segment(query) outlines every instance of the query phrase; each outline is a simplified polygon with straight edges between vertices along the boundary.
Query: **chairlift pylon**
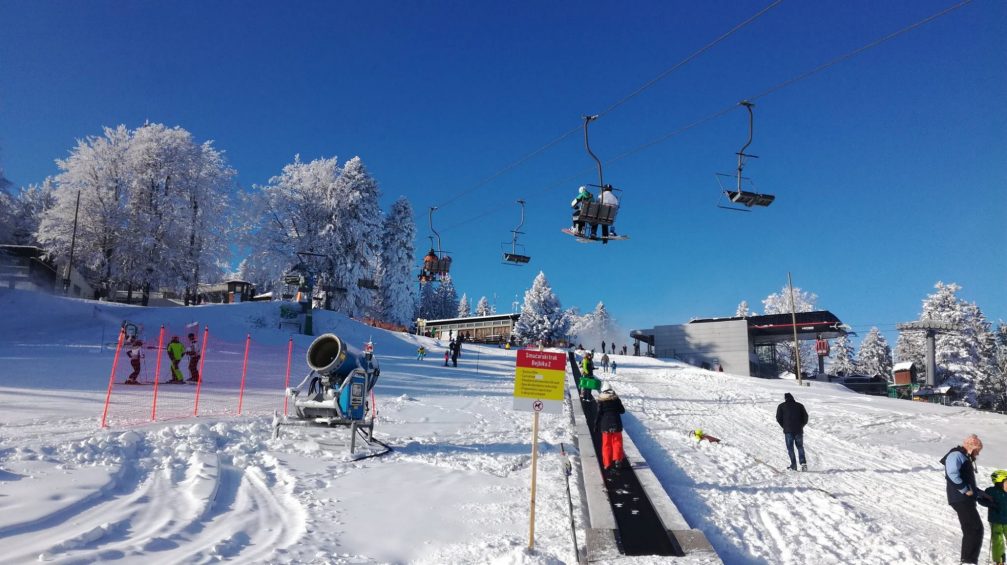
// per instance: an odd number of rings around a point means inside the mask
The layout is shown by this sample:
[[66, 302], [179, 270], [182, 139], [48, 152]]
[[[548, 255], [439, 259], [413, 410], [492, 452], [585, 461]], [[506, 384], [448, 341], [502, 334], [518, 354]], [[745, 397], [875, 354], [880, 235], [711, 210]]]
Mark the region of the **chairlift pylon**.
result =
[[[597, 166], [599, 178], [599, 185], [588, 185], [599, 187], [598, 200], [576, 200], [573, 204], [575, 211], [573, 218], [574, 228], [561, 230], [565, 233], [572, 235], [580, 242], [600, 241], [605, 244], [612, 240], [628, 239], [627, 236], [616, 235], [614, 231], [614, 224], [620, 205], [619, 200], [614, 193], [617, 189], [604, 183], [602, 162], [592, 150], [589, 143], [588, 127], [589, 123], [597, 119], [599, 115], [584, 116], [584, 142], [586, 151], [595, 162]], [[602, 225], [602, 233], [600, 237], [581, 233], [587, 226], [591, 226], [592, 233], [596, 234], [597, 227]], [[579, 226], [581, 230], [575, 230]]]
[[[433, 234], [431, 237], [431, 249], [424, 257], [418, 278], [421, 283], [435, 281], [441, 281], [449, 272], [452, 260], [448, 253], [444, 252], [441, 247], [441, 239], [439, 233], [433, 228], [433, 212], [437, 210], [437, 207], [430, 207], [429, 212], [429, 219], [430, 229]], [[435, 235], [437, 239], [436, 251], [433, 246], [433, 238]]]
[[519, 231], [523, 225], [525, 220], [524, 210], [526, 202], [522, 199], [515, 201], [520, 205], [521, 209], [520, 223], [512, 232], [512, 240], [510, 244], [510, 251], [508, 252], [506, 248], [506, 243], [502, 244], [503, 249], [503, 260], [504, 264], [516, 266], [522, 266], [530, 262], [531, 257], [524, 254], [524, 246], [518, 243], [518, 236], [524, 232]]
[[[722, 193], [728, 201], [728, 205], [718, 204], [718, 208], [737, 211], [750, 212], [749, 208], [756, 206], [768, 207], [775, 199], [775, 195], [765, 194], [743, 190], [743, 181], [747, 181], [752, 184], [751, 179], [742, 175], [746, 157], [757, 158], [759, 156], [744, 153], [752, 142], [754, 133], [754, 114], [752, 109], [754, 104], [746, 100], [743, 100], [738, 104], [745, 107], [749, 115], [749, 132], [747, 141], [737, 153], [738, 159], [736, 174], [732, 175], [717, 172], [716, 177]], [[721, 178], [732, 176], [736, 179], [736, 185], [733, 190], [724, 187]], [[731, 204], [740, 204], [746, 208], [739, 208]]]

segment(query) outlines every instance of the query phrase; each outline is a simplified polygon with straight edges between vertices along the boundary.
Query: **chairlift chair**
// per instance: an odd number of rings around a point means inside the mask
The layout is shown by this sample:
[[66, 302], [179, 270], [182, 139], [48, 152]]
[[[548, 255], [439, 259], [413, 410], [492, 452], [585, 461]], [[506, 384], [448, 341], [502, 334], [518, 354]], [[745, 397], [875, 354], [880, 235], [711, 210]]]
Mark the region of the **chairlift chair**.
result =
[[[594, 160], [597, 166], [599, 177], [599, 185], [588, 185], [599, 188], [598, 200], [587, 202], [580, 202], [576, 221], [583, 224], [585, 228], [589, 225], [604, 227], [603, 233], [608, 232], [608, 228], [613, 226], [619, 209], [619, 205], [604, 204], [599, 201], [606, 190], [613, 191], [618, 190], [604, 183], [602, 163], [589, 146], [588, 127], [590, 122], [596, 120], [599, 116], [584, 116], [584, 138], [585, 148], [590, 157]], [[579, 241], [599, 241], [606, 243], [611, 240], [629, 239], [625, 235], [618, 236], [614, 235], [593, 237], [580, 234], [570, 229], [563, 229], [562, 231], [574, 236]]]
[[519, 231], [524, 223], [524, 211], [525, 201], [521, 199], [516, 201], [521, 207], [521, 219], [519, 224], [512, 232], [512, 240], [510, 243], [510, 252], [506, 249], [507, 243], [502, 243], [503, 251], [503, 261], [505, 265], [522, 266], [530, 262], [531, 257], [524, 254], [524, 246], [517, 243], [519, 235], [524, 233]]
[[[737, 152], [738, 158], [737, 170], [735, 175], [719, 173], [716, 174], [723, 195], [728, 200], [728, 204], [718, 204], [719, 208], [736, 211], [749, 212], [753, 206], [768, 207], [775, 199], [775, 195], [763, 194], [743, 189], [743, 180], [752, 185], [751, 179], [742, 175], [746, 157], [758, 158], [758, 156], [745, 153], [745, 151], [752, 142], [754, 131], [754, 116], [752, 108], [755, 105], [745, 99], [738, 103], [745, 107], [749, 115], [749, 136], [743, 147]], [[722, 177], [733, 177], [737, 180], [734, 190], [725, 187], [721, 181]], [[744, 206], [743, 208], [736, 205]]]
[[[440, 235], [433, 227], [432, 216], [437, 207], [430, 207], [429, 212], [430, 231], [435, 235], [431, 236], [431, 249], [424, 257], [418, 278], [421, 283], [436, 281], [440, 281], [449, 274], [451, 264], [452, 260], [448, 253], [442, 250]], [[437, 237], [437, 246], [435, 251], [433, 245], [433, 236]]]

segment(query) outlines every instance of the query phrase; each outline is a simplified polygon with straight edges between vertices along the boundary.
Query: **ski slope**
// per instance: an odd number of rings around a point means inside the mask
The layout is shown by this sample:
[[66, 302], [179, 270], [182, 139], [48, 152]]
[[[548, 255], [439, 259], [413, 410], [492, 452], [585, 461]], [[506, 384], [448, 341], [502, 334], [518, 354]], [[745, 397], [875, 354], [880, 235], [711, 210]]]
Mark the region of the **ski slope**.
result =
[[[511, 409], [514, 351], [466, 345], [457, 368], [442, 366], [443, 345], [431, 339], [384, 332], [331, 313], [316, 314], [316, 331], [331, 331], [357, 346], [373, 338], [383, 371], [375, 392], [378, 409], [377, 437], [394, 448], [387, 456], [355, 460], [339, 445], [340, 432], [293, 429], [273, 441], [268, 416], [206, 417], [98, 429], [113, 354], [107, 347], [123, 318], [150, 328], [199, 321], [223, 339], [238, 342], [249, 332], [255, 342], [280, 346], [290, 337], [276, 328], [277, 304], [261, 303], [164, 309], [127, 307], [0, 289], [0, 538], [5, 546], [0, 562], [243, 563], [576, 563], [586, 528], [570, 414], [541, 417], [535, 550], [528, 552], [531, 416]], [[610, 379], [627, 406], [626, 428], [689, 523], [705, 533], [725, 563], [956, 563], [960, 534], [954, 514], [946, 504], [939, 458], [971, 431], [986, 440], [978, 474], [984, 487], [993, 468], [1007, 467], [1007, 452], [994, 435], [1006, 423], [1001, 415], [854, 394], [837, 385], [739, 377], [660, 360], [615, 355], [620, 373]], [[811, 418], [805, 436], [810, 472], [790, 472], [774, 409], [787, 391], [807, 406]], [[696, 443], [689, 435], [697, 427], [723, 440], [720, 444]], [[563, 449], [574, 462], [568, 501]], [[431, 350], [424, 362], [414, 358], [419, 343]], [[664, 558], [633, 557], [626, 563], [660, 563]], [[676, 559], [676, 563], [702, 563], [701, 557]], [[299, 348], [312, 338], [295, 336]]]

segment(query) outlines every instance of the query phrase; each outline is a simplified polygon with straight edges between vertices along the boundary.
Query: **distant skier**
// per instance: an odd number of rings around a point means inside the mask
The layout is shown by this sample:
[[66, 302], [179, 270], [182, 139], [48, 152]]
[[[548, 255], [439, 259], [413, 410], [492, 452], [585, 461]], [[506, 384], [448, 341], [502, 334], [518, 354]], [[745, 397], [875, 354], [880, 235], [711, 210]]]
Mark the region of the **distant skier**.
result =
[[607, 353], [605, 353], [603, 348], [603, 354], [601, 358], [602, 367], [603, 369], [603, 373], [608, 373], [610, 359]]
[[693, 438], [697, 441], [707, 441], [711, 443], [719, 443], [720, 439], [705, 433], [702, 429], [697, 429], [692, 434]]
[[425, 347], [424, 346], [420, 346], [417, 351], [417, 360], [421, 361], [425, 358], [427, 351]]
[[166, 349], [171, 365], [172, 378], [166, 383], [175, 384], [184, 383], [184, 376], [179, 366], [181, 361], [185, 355], [185, 348], [179, 340], [178, 336], [173, 336]]
[[450, 358], [451, 353], [451, 349], [450, 348], [447, 350], [445, 350], [444, 357], [444, 366], [448, 366], [448, 365]]
[[616, 375], [617, 369], [617, 364], [616, 360], [613, 359], [611, 362], [611, 371], [613, 375]]
[[594, 425], [595, 430], [602, 434], [602, 461], [605, 472], [610, 475], [617, 473], [624, 461], [621, 414], [626, 413], [623, 404], [612, 388], [611, 383], [605, 382], [601, 387], [601, 391], [598, 397], [596, 415]]
[[579, 386], [582, 400], [588, 402], [593, 401], [592, 390], [598, 390], [601, 384], [600, 380], [594, 377], [594, 367], [591, 353], [585, 353], [581, 361], [581, 378], [579, 382]]
[[996, 565], [1005, 565], [1005, 536], [1007, 536], [1007, 470], [996, 470], [991, 475], [992, 486], [985, 489], [985, 493], [990, 496], [991, 500], [988, 511], [988, 520], [990, 524], [991, 538], [991, 556]]
[[785, 401], [777, 406], [776, 420], [783, 429], [790, 462], [789, 470], [797, 470], [797, 460], [795, 460], [794, 448], [796, 444], [802, 472], [807, 470], [806, 460], [803, 442], [803, 429], [808, 421], [808, 414], [803, 404], [796, 402], [791, 393], [785, 393]]
[[190, 373], [190, 377], [188, 380], [191, 382], [198, 382], [200, 377], [199, 372], [199, 362], [201, 358], [200, 352], [197, 346], [197, 336], [193, 333], [188, 333], [188, 347], [185, 353], [189, 358], [188, 368]]
[[141, 368], [141, 360], [143, 356], [142, 350], [143, 342], [137, 339], [131, 341], [126, 353], [130, 360], [132, 371], [125, 382], [125, 384], [140, 384], [138, 378]]
[[978, 490], [975, 474], [976, 467], [975, 460], [983, 448], [982, 442], [975, 434], [971, 434], [958, 446], [950, 450], [940, 461], [945, 468], [946, 491], [948, 503], [956, 512], [962, 531], [961, 553], [960, 557], [961, 563], [977, 564], [983, 541], [984, 529], [982, 521], [976, 507], [977, 503], [987, 505], [990, 495]]

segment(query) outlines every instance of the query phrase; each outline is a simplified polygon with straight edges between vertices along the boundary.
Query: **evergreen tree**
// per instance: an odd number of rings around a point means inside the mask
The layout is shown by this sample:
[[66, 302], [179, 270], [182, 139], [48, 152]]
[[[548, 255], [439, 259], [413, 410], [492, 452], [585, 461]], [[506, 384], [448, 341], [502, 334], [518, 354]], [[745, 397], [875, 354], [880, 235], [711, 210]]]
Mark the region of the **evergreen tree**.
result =
[[371, 291], [358, 285], [360, 279], [374, 279], [380, 247], [380, 235], [383, 219], [379, 203], [380, 194], [377, 183], [367, 171], [359, 157], [355, 157], [346, 162], [331, 189], [330, 198], [330, 215], [323, 235], [326, 270], [323, 280], [338, 288], [347, 289], [336, 294], [333, 306], [335, 310], [355, 315], [370, 313], [373, 297]]
[[412, 275], [412, 259], [415, 253], [415, 243], [416, 229], [412, 216], [412, 207], [406, 197], [400, 197], [391, 207], [384, 221], [380, 238], [380, 251], [377, 269], [376, 281], [379, 287], [375, 305], [377, 317], [387, 322], [408, 326], [414, 318], [416, 307], [416, 302]]
[[925, 343], [924, 333], [919, 331], [900, 331], [894, 352], [894, 360], [897, 362], [910, 362], [914, 364], [921, 379], [925, 381], [926, 362]]
[[891, 350], [886, 340], [876, 327], [872, 328], [866, 337], [862, 340], [859, 353], [857, 357], [857, 371], [870, 376], [879, 375], [891, 381], [892, 377], [892, 359]]
[[[30, 185], [26, 188], [22, 188], [16, 195], [9, 197], [6, 192], [0, 191], [0, 223], [11, 230], [6, 238], [0, 237], [0, 242], [12, 243], [18, 245], [38, 245], [37, 234], [43, 213], [55, 205], [55, 183], [52, 177], [48, 177], [41, 185]], [[10, 215], [7, 220], [3, 220], [3, 200], [7, 196]]]
[[742, 300], [739, 304], [733, 317], [747, 317], [752, 316], [757, 314], [749, 312], [749, 306], [746, 300]]
[[836, 340], [830, 351], [832, 360], [828, 367], [826, 367], [826, 373], [830, 375], [846, 376], [856, 373], [856, 365], [854, 348], [846, 335], [840, 335]]
[[548, 344], [564, 339], [569, 329], [569, 320], [558, 299], [553, 292], [543, 272], [540, 272], [536, 277], [531, 288], [526, 292], [520, 316], [516, 322], [513, 332], [516, 338], [524, 342], [542, 342]]
[[983, 345], [982, 329], [987, 323], [976, 306], [969, 304], [958, 298], [957, 293], [961, 287], [955, 283], [946, 284], [939, 282], [935, 286], [936, 292], [928, 296], [924, 301], [920, 319], [946, 322], [952, 324], [957, 330], [948, 332], [938, 332], [935, 341], [935, 359], [937, 367], [936, 382], [951, 386], [964, 402], [972, 406], [978, 406], [976, 386], [984, 379], [992, 364]]
[[420, 282], [420, 291], [418, 303], [418, 310], [417, 317], [429, 320], [441, 319], [440, 313], [438, 309], [438, 302], [436, 292], [436, 285], [432, 282]]
[[468, 294], [463, 293], [458, 305], [457, 317], [461, 318], [470, 317], [472, 316], [471, 307], [467, 295]]
[[599, 302], [593, 311], [583, 316], [578, 316], [575, 309], [571, 309], [568, 314], [571, 324], [569, 332], [571, 339], [583, 344], [591, 344], [589, 348], [600, 347], [601, 342], [613, 343], [616, 336], [616, 330], [614, 321], [605, 307], [603, 302]]
[[495, 314], [495, 310], [490, 304], [487, 298], [484, 296], [479, 299], [476, 308], [476, 316], [486, 316]]
[[459, 310], [459, 301], [457, 293], [450, 275], [444, 274], [434, 296], [439, 319], [447, 319], [456, 317]]
[[[784, 286], [779, 293], [772, 294], [762, 301], [765, 315], [791, 313], [791, 295], [789, 286]], [[793, 340], [778, 343], [775, 347], [778, 366], [796, 374]], [[794, 312], [807, 312], [816, 310], [817, 295], [803, 291], [804, 290], [794, 286], [793, 291]], [[802, 373], [809, 374], [817, 370], [817, 360], [811, 344], [805, 341], [800, 343], [799, 347], [802, 369]]]
[[995, 380], [999, 383], [1001, 393], [999, 398], [994, 401], [994, 409], [1002, 412], [1007, 410], [1007, 325], [1001, 320], [994, 334], [995, 344], [994, 369]]

